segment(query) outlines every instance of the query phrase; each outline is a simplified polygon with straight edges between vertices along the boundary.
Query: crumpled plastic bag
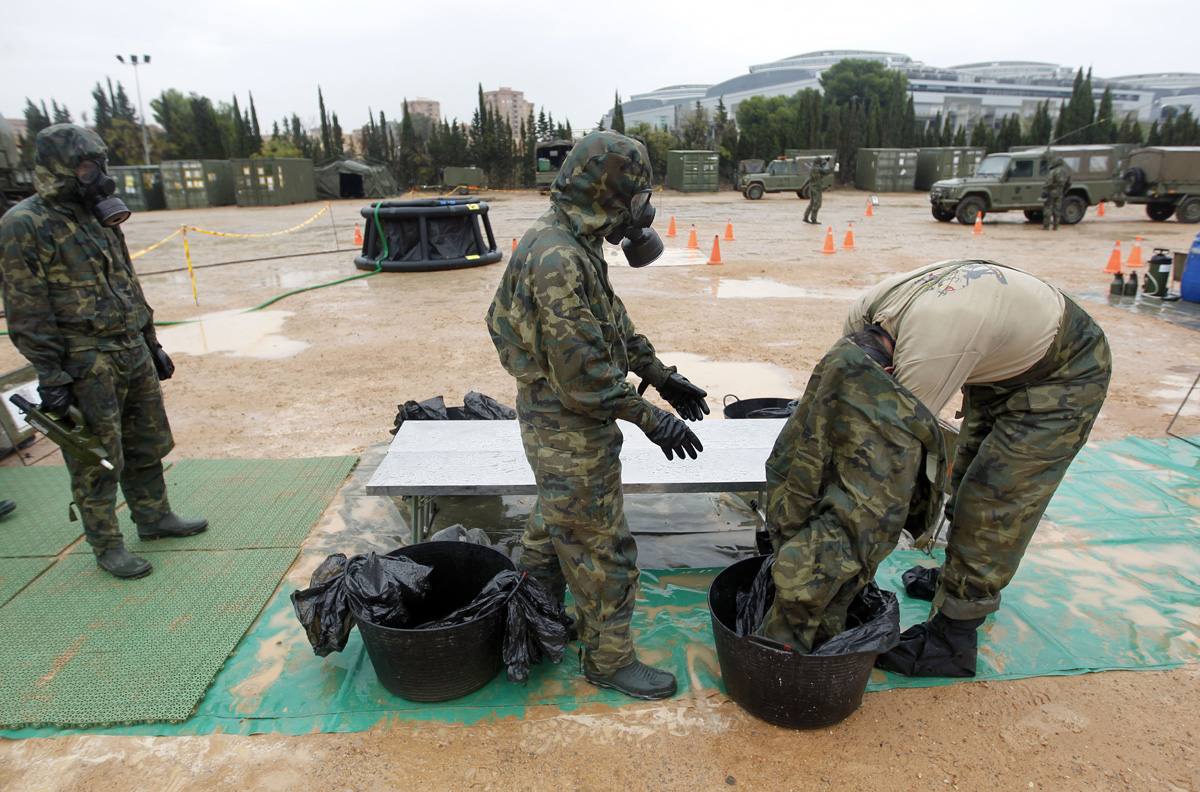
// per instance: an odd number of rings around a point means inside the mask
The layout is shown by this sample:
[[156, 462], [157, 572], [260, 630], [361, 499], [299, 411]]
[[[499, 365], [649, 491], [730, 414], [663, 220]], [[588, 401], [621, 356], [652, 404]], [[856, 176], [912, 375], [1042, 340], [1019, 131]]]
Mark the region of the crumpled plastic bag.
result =
[[506, 627], [502, 653], [508, 680], [521, 683], [527, 682], [530, 667], [546, 659], [556, 663], [561, 661], [567, 644], [569, 619], [562, 604], [538, 582], [523, 572], [502, 571], [489, 582], [475, 599], [443, 618], [417, 626], [416, 629], [440, 628], [464, 623], [503, 604], [506, 609]]
[[904, 584], [906, 593], [911, 597], [927, 601], [932, 601], [938, 588], [940, 573], [940, 567], [926, 567], [918, 565], [906, 570], [902, 575], [902, 583]]
[[[467, 529], [459, 522], [435, 532], [427, 541], [461, 541], [482, 546], [486, 546], [503, 554], [519, 566], [520, 558], [523, 552], [520, 535], [503, 536], [495, 539], [489, 536], [485, 530], [478, 527]], [[497, 498], [501, 496], [491, 496]]]
[[419, 402], [410, 400], [397, 407], [398, 411], [390, 434], [395, 434], [406, 420], [511, 420], [517, 417], [515, 410], [486, 395], [473, 391], [465, 394], [463, 407], [447, 407], [441, 395]]
[[[847, 611], [847, 629], [816, 647], [810, 654], [820, 656], [832, 656], [862, 653], [882, 653], [897, 647], [900, 636], [899, 605], [895, 593], [880, 588], [872, 581], [852, 601]], [[762, 624], [775, 596], [775, 586], [771, 571], [775, 557], [769, 557], [764, 561], [748, 592], [738, 592], [737, 597], [736, 632], [743, 637], [753, 635]]]
[[413, 604], [428, 593], [431, 568], [404, 558], [380, 556], [372, 552], [347, 558], [342, 552], [327, 557], [312, 575], [309, 587], [292, 593], [291, 600], [297, 617], [303, 626], [315, 654], [321, 657], [344, 649], [355, 617], [383, 626], [401, 627], [408, 618]]

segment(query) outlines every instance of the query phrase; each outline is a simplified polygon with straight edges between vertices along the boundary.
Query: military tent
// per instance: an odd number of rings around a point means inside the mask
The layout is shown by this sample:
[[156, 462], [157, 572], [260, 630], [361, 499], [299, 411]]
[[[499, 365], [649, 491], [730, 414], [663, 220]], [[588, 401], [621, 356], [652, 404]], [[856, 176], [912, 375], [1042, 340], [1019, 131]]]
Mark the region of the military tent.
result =
[[371, 164], [355, 160], [342, 159], [317, 168], [315, 172], [316, 188], [319, 197], [331, 199], [342, 198], [380, 198], [394, 196], [400, 193], [393, 177], [385, 165]]

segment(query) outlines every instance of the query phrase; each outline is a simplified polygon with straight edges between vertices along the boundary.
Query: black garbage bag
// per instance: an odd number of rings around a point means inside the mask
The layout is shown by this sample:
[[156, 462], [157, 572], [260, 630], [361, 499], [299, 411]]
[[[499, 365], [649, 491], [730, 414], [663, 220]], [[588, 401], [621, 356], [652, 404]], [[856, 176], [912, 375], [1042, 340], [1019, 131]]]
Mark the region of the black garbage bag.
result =
[[[890, 591], [881, 589], [872, 581], [855, 597], [847, 611], [847, 626], [845, 630], [816, 647], [810, 654], [820, 656], [832, 656], [862, 653], [882, 653], [897, 647], [900, 635], [899, 606], [896, 595]], [[765, 559], [748, 592], [737, 593], [736, 632], [743, 637], [752, 635], [763, 622], [775, 596], [775, 586], [771, 573], [774, 557]]]
[[510, 681], [523, 683], [527, 681], [530, 667], [546, 658], [555, 663], [561, 662], [567, 644], [569, 619], [561, 602], [553, 596], [538, 582], [523, 572], [505, 571], [497, 574], [471, 602], [441, 619], [419, 625], [417, 629], [440, 628], [464, 623], [503, 604], [507, 608], [503, 655], [507, 676]]
[[914, 566], [904, 572], [901, 578], [908, 596], [926, 601], [932, 601], [936, 593], [940, 576], [940, 567], [932, 567]]
[[373, 552], [348, 558], [340, 553], [329, 556], [312, 575], [309, 587], [292, 593], [291, 600], [298, 619], [304, 627], [315, 654], [321, 656], [344, 649], [355, 616], [382, 626], [403, 626], [414, 603], [428, 593], [431, 568], [408, 559], [379, 556]]
[[515, 410], [486, 395], [471, 390], [464, 398], [464, 404], [460, 407], [446, 407], [443, 396], [438, 396], [419, 402], [410, 400], [398, 406], [393, 428], [391, 432], [394, 436], [406, 420], [511, 420], [517, 418]]

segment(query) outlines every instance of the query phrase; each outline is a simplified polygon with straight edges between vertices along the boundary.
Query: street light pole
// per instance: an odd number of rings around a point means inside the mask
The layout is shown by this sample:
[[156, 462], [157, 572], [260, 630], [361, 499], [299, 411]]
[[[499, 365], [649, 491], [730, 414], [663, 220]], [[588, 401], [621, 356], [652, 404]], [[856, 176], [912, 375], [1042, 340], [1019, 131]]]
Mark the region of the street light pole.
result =
[[[150, 158], [146, 120], [140, 87], [140, 80], [138, 72], [139, 60], [139, 55], [130, 55], [130, 64], [133, 68], [135, 76], [135, 84], [139, 105], [139, 112], [141, 124], [141, 131], [144, 159], [144, 164], [150, 165]], [[150, 56], [143, 54], [141, 57], [141, 63], [146, 64], [150, 64]], [[120, 55], [115, 55], [119, 62], [125, 63], [124, 58]]]

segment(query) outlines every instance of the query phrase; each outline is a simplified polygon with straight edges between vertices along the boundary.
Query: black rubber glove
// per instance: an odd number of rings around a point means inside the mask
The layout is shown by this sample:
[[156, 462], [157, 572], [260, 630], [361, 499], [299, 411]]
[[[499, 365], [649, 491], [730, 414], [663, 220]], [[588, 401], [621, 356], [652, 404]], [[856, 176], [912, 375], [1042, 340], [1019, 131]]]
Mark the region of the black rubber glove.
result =
[[699, 452], [703, 450], [703, 446], [698, 438], [682, 420], [659, 408], [652, 406], [658, 420], [654, 430], [646, 433], [647, 437], [661, 448], [668, 459], [673, 459], [673, 453], [680, 459], [684, 458], [685, 453], [693, 459], [697, 458]]
[[155, 345], [150, 348], [152, 358], [159, 381], [169, 380], [175, 371], [175, 367], [171, 359], [165, 351], [160, 345]]
[[[692, 383], [685, 377], [677, 373], [673, 368], [667, 369], [668, 377], [662, 384], [654, 386], [659, 393], [676, 411], [685, 420], [698, 421], [711, 412], [705, 400], [707, 392]], [[648, 379], [643, 378], [638, 390], [639, 395], [644, 394], [650, 384]]]
[[42, 411], [56, 415], [64, 415], [69, 407], [75, 402], [70, 385], [59, 385], [57, 386], [39, 386], [38, 391], [41, 403], [40, 407]]

